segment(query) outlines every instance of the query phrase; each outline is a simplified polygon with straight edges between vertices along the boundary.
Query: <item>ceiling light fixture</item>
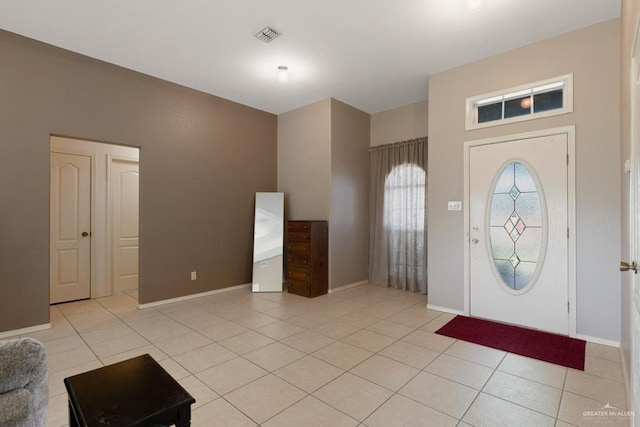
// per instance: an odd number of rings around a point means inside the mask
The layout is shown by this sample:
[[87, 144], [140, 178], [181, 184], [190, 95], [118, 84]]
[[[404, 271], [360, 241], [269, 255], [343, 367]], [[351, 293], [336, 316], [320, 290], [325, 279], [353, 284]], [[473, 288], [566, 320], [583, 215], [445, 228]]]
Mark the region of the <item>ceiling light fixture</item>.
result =
[[472, 12], [477, 12], [480, 8], [482, 4], [482, 0], [465, 0], [467, 9]]
[[284, 65], [281, 65], [277, 67], [278, 73], [278, 78], [279, 82], [284, 83], [288, 81], [288, 66]]

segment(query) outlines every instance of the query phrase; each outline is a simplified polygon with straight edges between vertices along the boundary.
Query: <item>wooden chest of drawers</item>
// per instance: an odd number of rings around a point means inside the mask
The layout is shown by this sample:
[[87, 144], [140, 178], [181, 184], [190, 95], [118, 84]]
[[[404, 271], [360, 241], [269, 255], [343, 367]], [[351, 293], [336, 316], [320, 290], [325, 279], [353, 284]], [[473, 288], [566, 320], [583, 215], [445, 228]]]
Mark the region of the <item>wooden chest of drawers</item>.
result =
[[326, 294], [328, 289], [328, 226], [327, 221], [288, 221], [287, 228], [286, 286], [289, 293], [310, 297]]

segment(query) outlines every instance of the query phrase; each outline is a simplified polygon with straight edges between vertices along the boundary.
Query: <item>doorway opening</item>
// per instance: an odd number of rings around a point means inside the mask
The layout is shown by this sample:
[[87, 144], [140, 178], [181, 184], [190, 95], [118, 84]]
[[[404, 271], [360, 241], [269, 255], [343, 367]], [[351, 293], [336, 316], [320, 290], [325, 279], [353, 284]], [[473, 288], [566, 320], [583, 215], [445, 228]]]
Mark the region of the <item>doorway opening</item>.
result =
[[137, 296], [139, 284], [139, 175], [140, 148], [57, 136], [50, 137], [50, 304], [82, 299], [102, 297], [124, 292]]

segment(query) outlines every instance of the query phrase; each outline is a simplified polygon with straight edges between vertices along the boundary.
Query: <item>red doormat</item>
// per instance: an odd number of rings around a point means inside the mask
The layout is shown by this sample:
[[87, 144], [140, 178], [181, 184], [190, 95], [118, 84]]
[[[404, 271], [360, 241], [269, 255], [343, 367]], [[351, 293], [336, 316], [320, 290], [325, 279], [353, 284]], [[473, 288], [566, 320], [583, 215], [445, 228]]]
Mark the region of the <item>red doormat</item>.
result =
[[458, 339], [548, 362], [584, 371], [586, 341], [563, 336], [480, 319], [462, 316], [457, 316], [435, 333]]

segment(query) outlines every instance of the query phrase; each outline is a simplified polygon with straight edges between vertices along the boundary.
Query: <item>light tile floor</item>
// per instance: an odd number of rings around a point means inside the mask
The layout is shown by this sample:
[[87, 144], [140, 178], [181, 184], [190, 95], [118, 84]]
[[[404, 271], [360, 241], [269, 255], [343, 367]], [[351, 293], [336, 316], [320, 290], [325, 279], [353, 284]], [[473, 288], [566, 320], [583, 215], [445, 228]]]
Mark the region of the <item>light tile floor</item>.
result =
[[453, 315], [427, 309], [425, 296], [365, 284], [348, 290], [311, 299], [283, 293], [252, 294], [249, 288], [139, 311], [135, 293], [51, 306], [51, 329], [29, 335], [44, 342], [48, 351], [50, 375], [48, 426], [67, 426], [67, 399], [63, 378], [148, 352], [196, 398], [192, 418], [194, 426], [383, 426], [519, 426], [628, 425], [626, 419], [599, 419], [584, 411], [598, 411], [608, 404], [624, 410], [627, 402], [619, 349], [588, 343], [585, 373], [434, 334]]

